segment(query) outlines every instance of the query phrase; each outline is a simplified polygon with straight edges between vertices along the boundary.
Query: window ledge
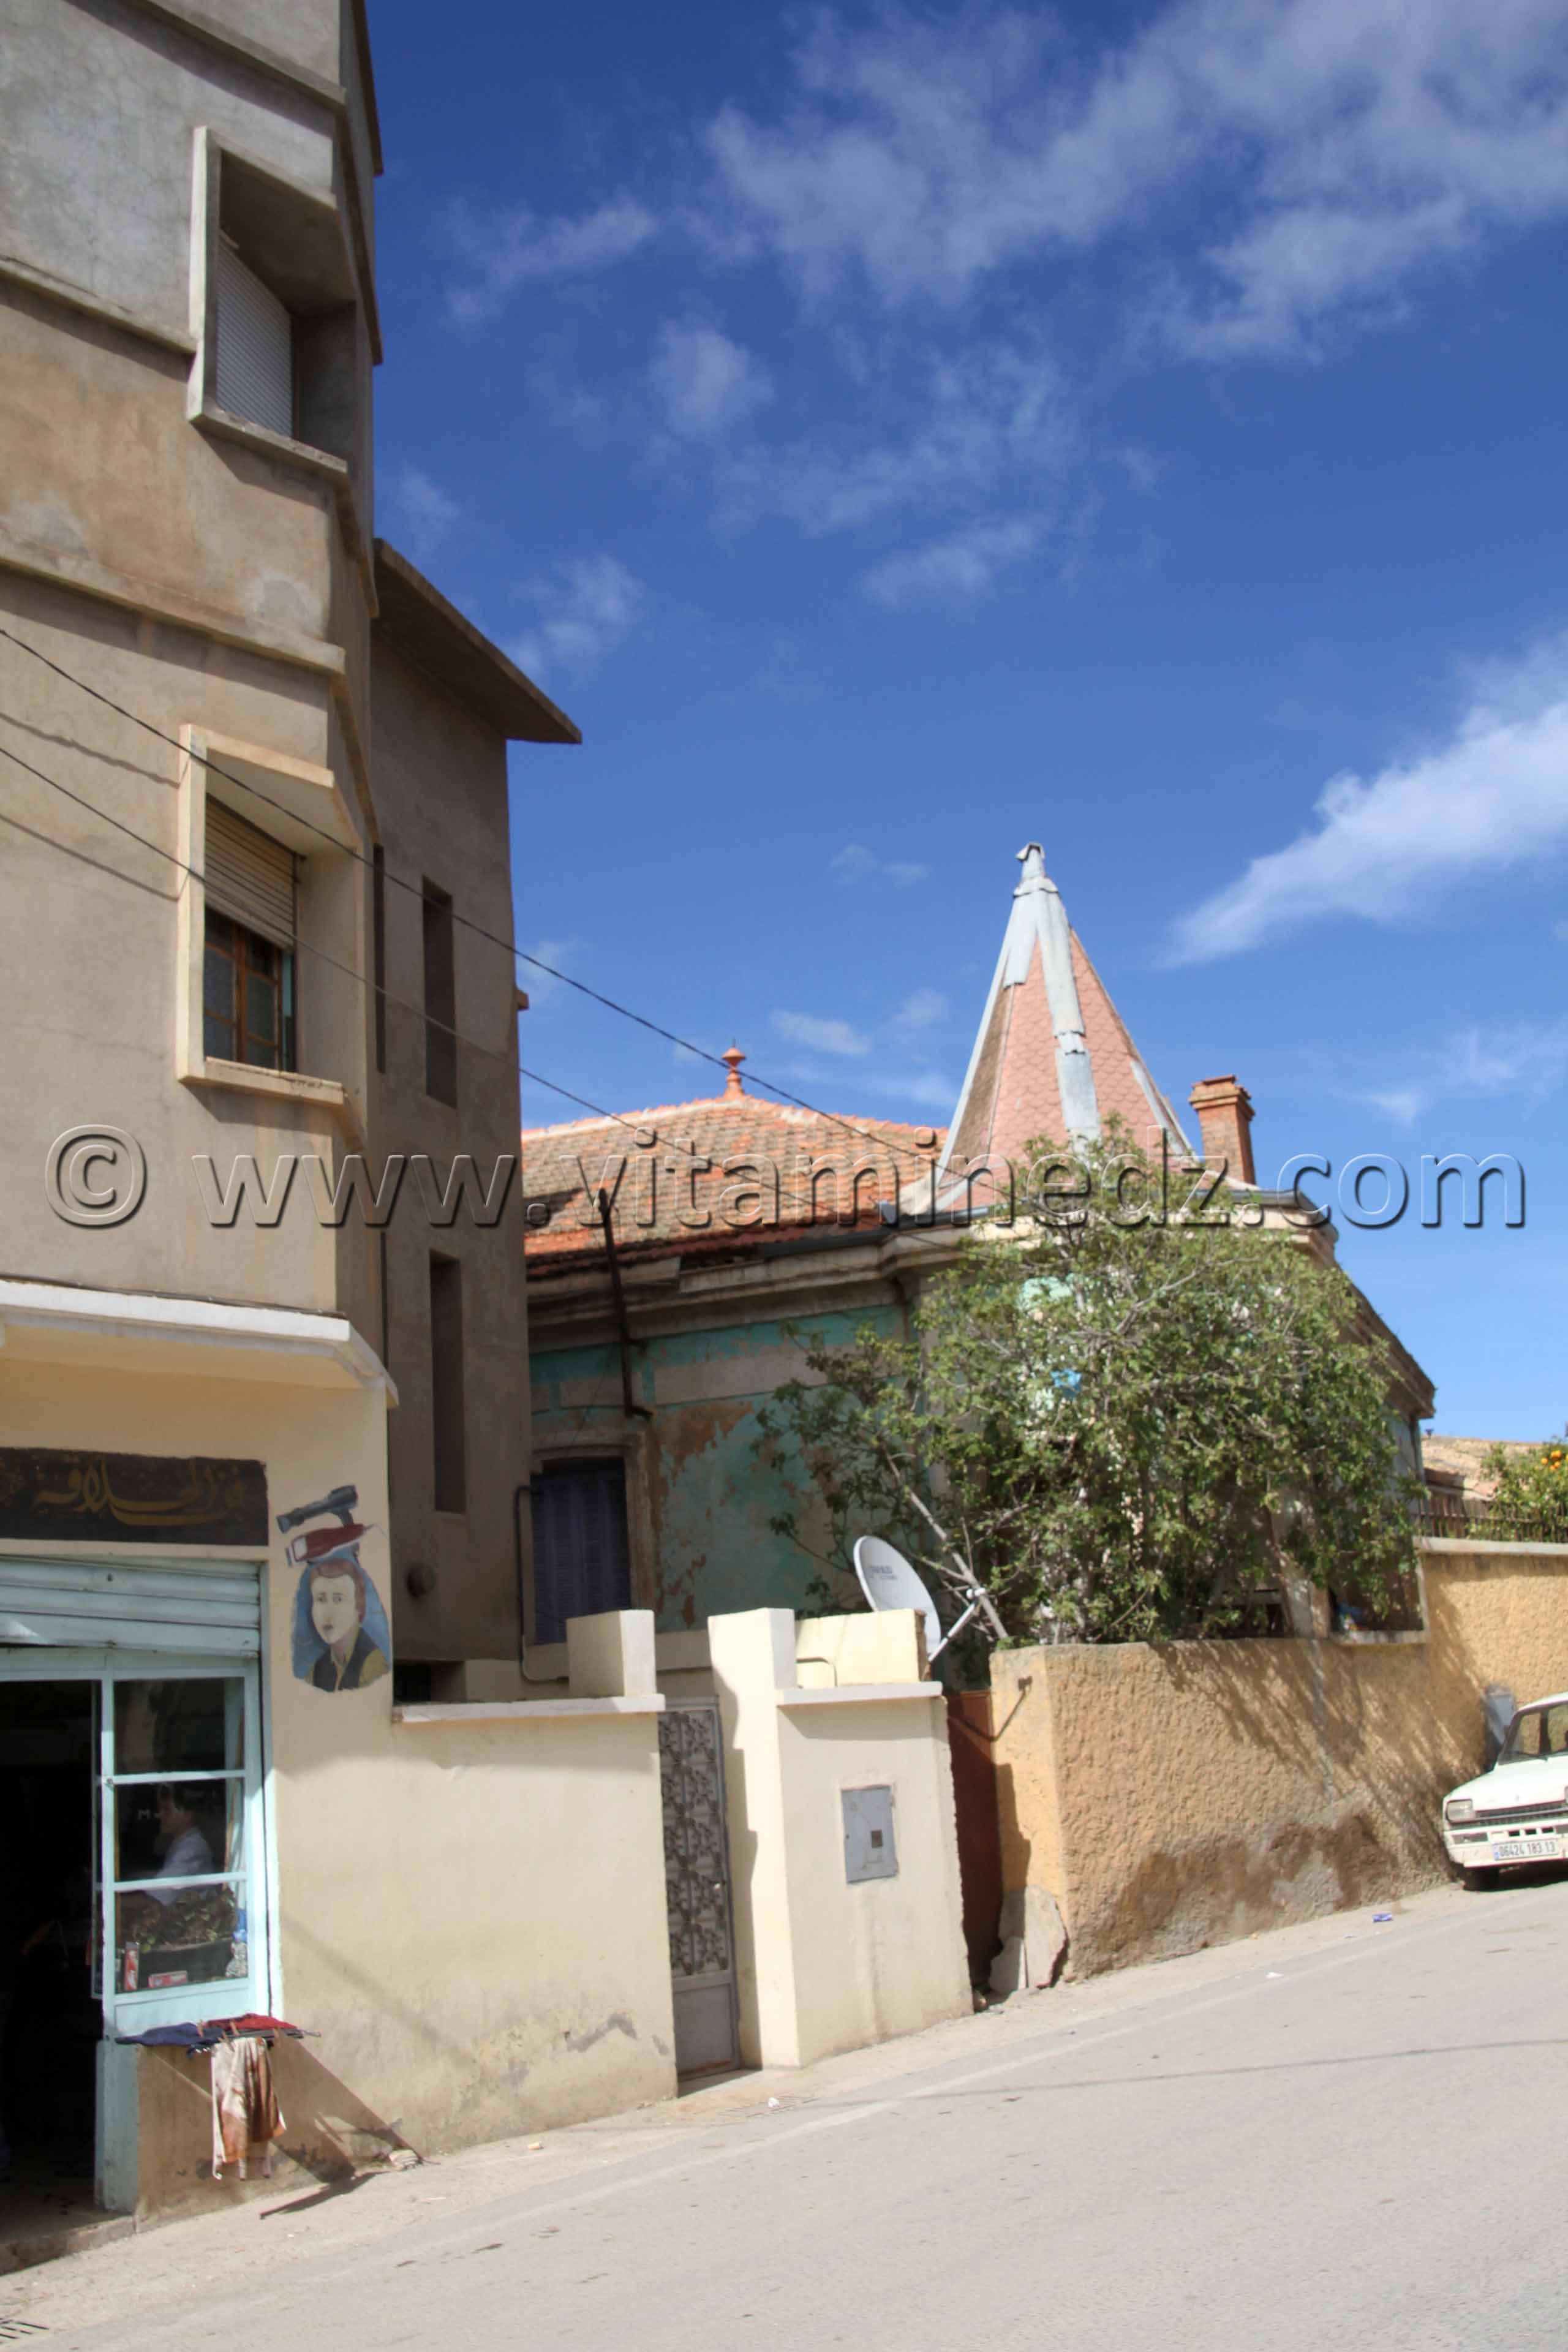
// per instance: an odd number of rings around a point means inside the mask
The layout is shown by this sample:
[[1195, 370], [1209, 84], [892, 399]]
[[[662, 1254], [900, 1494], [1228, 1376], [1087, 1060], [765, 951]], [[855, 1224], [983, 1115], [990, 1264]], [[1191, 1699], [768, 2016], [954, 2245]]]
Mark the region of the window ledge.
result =
[[314, 1106], [340, 1115], [357, 1134], [359, 1122], [342, 1083], [298, 1073], [278, 1071], [207, 1057], [199, 1067], [183, 1075], [183, 1083], [192, 1087], [208, 1086]]
[[346, 490], [350, 478], [345, 460], [221, 408], [210, 400], [205, 400], [191, 419], [200, 429], [219, 436], [233, 439], [280, 457], [319, 476]]

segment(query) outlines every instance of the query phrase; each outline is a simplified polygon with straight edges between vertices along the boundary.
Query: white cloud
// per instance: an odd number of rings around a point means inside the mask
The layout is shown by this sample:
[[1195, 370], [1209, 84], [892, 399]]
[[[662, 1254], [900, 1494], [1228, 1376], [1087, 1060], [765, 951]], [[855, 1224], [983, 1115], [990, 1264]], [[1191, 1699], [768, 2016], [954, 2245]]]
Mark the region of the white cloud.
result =
[[552, 574], [532, 583], [530, 593], [538, 604], [550, 608], [534, 626], [521, 636], [513, 648], [516, 660], [531, 674], [544, 676], [554, 670], [581, 674], [593, 667], [638, 621], [646, 601], [642, 583], [616, 556], [603, 553], [558, 564]]
[[1405, 1126], [1443, 1099], [1540, 1102], [1554, 1094], [1568, 1077], [1568, 1018], [1549, 1022], [1467, 1024], [1413, 1057], [1413, 1067], [1405, 1081], [1359, 1092], [1352, 1099], [1368, 1103]]
[[879, 515], [913, 505], [963, 501], [992, 488], [1012, 468], [1033, 474], [1061, 464], [1076, 444], [1062, 380], [1054, 360], [1033, 343], [974, 341], [956, 354], [931, 349], [912, 373], [916, 420], [901, 436], [748, 446], [724, 461], [717, 477], [721, 511], [731, 523], [778, 515], [817, 535], [860, 525]]
[[892, 1098], [941, 1111], [944, 1118], [950, 1116], [956, 1103], [958, 1087], [948, 1076], [932, 1069], [899, 1076], [891, 1074], [869, 1075], [858, 1081], [868, 1092], [881, 1098]]
[[1317, 824], [1285, 848], [1256, 858], [1240, 877], [1180, 919], [1173, 929], [1172, 961], [1206, 961], [1285, 936], [1320, 919], [1346, 915], [1383, 921], [1407, 917], [1466, 878], [1568, 848], [1568, 638], [1567, 635], [1516, 664], [1479, 673], [1469, 706], [1447, 742], [1388, 767], [1368, 781], [1345, 773], [1330, 780], [1317, 802]]
[[[554, 976], [554, 971], [569, 971], [584, 943], [575, 937], [555, 939], [542, 938], [527, 942], [526, 953], [519, 961], [520, 983], [530, 997], [530, 1013], [536, 1013], [561, 997], [564, 983]], [[553, 971], [540, 969], [541, 965], [553, 967]]]
[[851, 843], [837, 853], [829, 866], [842, 886], [865, 881], [885, 881], [898, 887], [909, 887], [925, 879], [930, 872], [925, 865], [909, 861], [885, 860], [863, 845]]
[[1410, 1085], [1384, 1090], [1369, 1089], [1358, 1097], [1407, 1128], [1433, 1099], [1432, 1088], [1418, 1085]]
[[[885, 308], [962, 299], [1010, 264], [1079, 254], [1133, 233], [1170, 257], [1173, 279], [1159, 304], [1178, 343], [1218, 356], [1297, 350], [1313, 323], [1384, 299], [1432, 266], [1568, 209], [1568, 103], [1560, 0], [1519, 0], [1488, 10], [1456, 0], [1177, 0], [1120, 44], [1088, 58], [1053, 15], [1005, 7], [938, 21], [889, 8], [868, 28], [822, 15], [795, 57], [795, 91], [765, 121], [726, 106], [706, 132], [731, 250], [768, 252], [795, 278], [810, 305], [867, 288]], [[1198, 201], [1218, 190], [1235, 228], [1222, 245], [1181, 250]]]
[[658, 221], [643, 205], [623, 195], [577, 217], [542, 218], [524, 205], [483, 221], [468, 210], [456, 215], [453, 225], [454, 240], [470, 273], [467, 283], [454, 288], [448, 297], [451, 314], [460, 323], [470, 326], [497, 315], [515, 290], [525, 283], [586, 274], [616, 264], [636, 252], [657, 234]]
[[890, 1025], [904, 1037], [915, 1037], [949, 1018], [950, 1008], [947, 997], [934, 988], [923, 987], [913, 992], [904, 1001]]
[[1542, 1098], [1557, 1090], [1568, 1074], [1568, 1018], [1548, 1023], [1507, 1023], [1483, 1027], [1473, 1024], [1449, 1036], [1438, 1057], [1448, 1092], [1473, 1097]]
[[702, 324], [665, 322], [648, 374], [669, 431], [683, 440], [710, 440], [726, 433], [773, 399], [773, 384], [767, 372], [752, 354], [714, 328]]
[[866, 574], [860, 585], [869, 597], [893, 610], [924, 597], [979, 597], [988, 592], [1000, 570], [1025, 560], [1037, 546], [1043, 526], [1036, 520], [1019, 518], [1005, 521], [976, 523], [913, 551], [888, 559]]
[[820, 1017], [775, 1009], [770, 1016], [773, 1030], [792, 1043], [812, 1051], [849, 1057], [860, 1057], [869, 1052], [871, 1041], [842, 1019]]
[[411, 553], [422, 562], [429, 559], [449, 538], [461, 519], [461, 508], [427, 474], [405, 461], [395, 468], [384, 492], [395, 522], [405, 540]]

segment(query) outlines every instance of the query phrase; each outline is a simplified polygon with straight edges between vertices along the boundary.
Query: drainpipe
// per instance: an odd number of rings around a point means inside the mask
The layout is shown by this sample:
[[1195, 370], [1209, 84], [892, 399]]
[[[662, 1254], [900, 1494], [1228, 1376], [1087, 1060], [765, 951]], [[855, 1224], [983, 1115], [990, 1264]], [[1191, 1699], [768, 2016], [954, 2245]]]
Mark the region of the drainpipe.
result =
[[637, 1402], [632, 1395], [631, 1339], [616, 1247], [613, 1233], [610, 1201], [607, 1192], [602, 1188], [597, 1194], [597, 1204], [605, 1244], [615, 1318], [618, 1335], [624, 1414], [628, 1420], [635, 1417], [652, 1419], [651, 1410]]

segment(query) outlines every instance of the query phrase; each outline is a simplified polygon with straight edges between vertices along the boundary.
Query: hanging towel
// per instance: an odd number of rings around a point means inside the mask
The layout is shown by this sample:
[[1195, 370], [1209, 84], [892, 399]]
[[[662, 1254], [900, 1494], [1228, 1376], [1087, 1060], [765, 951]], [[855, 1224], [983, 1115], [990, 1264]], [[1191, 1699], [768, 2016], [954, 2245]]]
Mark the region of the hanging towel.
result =
[[271, 2143], [281, 2137], [285, 2125], [276, 2097], [267, 2046], [259, 2038], [247, 2035], [220, 2042], [212, 2052], [213, 2167], [215, 2179], [223, 2178], [226, 2166], [237, 2166], [240, 2179], [250, 2178], [253, 2164], [259, 2177], [271, 2177]]

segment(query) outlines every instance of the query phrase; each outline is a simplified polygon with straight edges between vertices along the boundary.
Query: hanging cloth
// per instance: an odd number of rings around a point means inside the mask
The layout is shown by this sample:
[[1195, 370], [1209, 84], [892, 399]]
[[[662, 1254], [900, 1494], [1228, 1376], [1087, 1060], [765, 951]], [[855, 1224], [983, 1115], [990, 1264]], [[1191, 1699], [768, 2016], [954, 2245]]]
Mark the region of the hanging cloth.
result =
[[252, 2178], [251, 2167], [255, 2165], [257, 2177], [270, 2178], [272, 2143], [282, 2136], [285, 2125], [275, 2094], [270, 2062], [265, 2042], [257, 2036], [239, 2036], [219, 2042], [212, 2052], [213, 2168], [215, 2179], [223, 2179], [226, 2166], [237, 2166], [239, 2179]]

